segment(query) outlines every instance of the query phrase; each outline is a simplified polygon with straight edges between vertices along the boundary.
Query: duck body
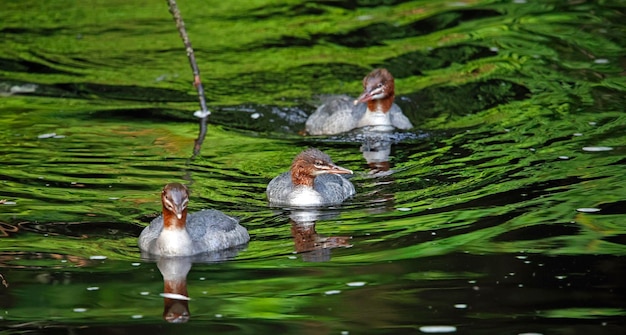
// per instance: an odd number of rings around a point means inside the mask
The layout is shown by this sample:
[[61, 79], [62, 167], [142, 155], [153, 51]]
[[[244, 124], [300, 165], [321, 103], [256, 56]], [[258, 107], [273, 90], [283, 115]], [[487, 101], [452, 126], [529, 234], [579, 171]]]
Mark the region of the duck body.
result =
[[340, 174], [353, 174], [350, 170], [343, 168], [334, 164], [329, 156], [318, 150], [312, 148], [304, 151], [297, 155], [292, 164], [290, 171], [283, 173], [271, 180], [267, 187], [266, 194], [271, 205], [295, 206], [299, 207], [306, 206], [318, 206], [339, 204], [356, 193], [352, 183]]
[[313, 187], [299, 185], [295, 185], [292, 181], [290, 172], [286, 172], [274, 178], [268, 185], [267, 194], [270, 203], [275, 205], [304, 206], [319, 206], [336, 204], [340, 204], [349, 197], [355, 194], [355, 189], [352, 183], [344, 177], [338, 175], [328, 174], [316, 176]]
[[250, 238], [246, 229], [238, 223], [236, 219], [216, 210], [204, 210], [187, 215], [188, 191], [184, 185], [176, 183], [172, 183], [165, 186], [162, 194], [163, 214], [152, 221], [141, 233], [138, 240], [138, 245], [142, 251], [152, 255], [171, 257], [178, 256], [189, 256], [226, 249], [247, 243]]
[[375, 131], [390, 131], [394, 129], [400, 129], [405, 130], [413, 127], [410, 121], [403, 113], [399, 106], [394, 103], [395, 89], [393, 76], [386, 69], [376, 69], [366, 76], [363, 81], [364, 92], [356, 100], [344, 95], [328, 97], [306, 121], [305, 126], [307, 133], [311, 135], [332, 135], [350, 131], [357, 128], [369, 127]]

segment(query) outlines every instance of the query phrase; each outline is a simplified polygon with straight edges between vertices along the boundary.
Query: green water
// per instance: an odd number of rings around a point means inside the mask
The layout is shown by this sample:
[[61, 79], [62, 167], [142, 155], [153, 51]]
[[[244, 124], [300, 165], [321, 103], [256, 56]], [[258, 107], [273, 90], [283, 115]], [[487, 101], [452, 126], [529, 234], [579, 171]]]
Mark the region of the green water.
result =
[[[2, 8], [0, 51], [0, 208], [0, 333], [71, 333], [131, 332], [261, 334], [416, 334], [432, 332], [425, 325], [460, 334], [619, 334], [625, 331], [624, 281], [626, 248], [626, 151], [625, 2], [613, 1], [185, 1], [179, 3], [198, 60], [212, 117], [201, 155], [190, 161], [198, 126], [192, 114], [198, 106], [187, 59], [165, 1], [81, 1], [7, 1]], [[160, 210], [159, 192], [165, 183], [182, 181], [192, 189], [190, 209], [215, 208], [240, 218], [252, 241], [230, 261], [194, 264], [187, 277], [190, 321], [174, 326], [163, 321], [163, 279], [155, 263], [142, 260], [135, 240], [141, 230]], [[359, 94], [362, 77], [375, 67], [387, 67], [396, 77], [396, 101], [417, 128], [383, 143], [364, 143], [361, 136], [310, 137], [299, 135], [320, 94]], [[268, 208], [264, 191], [270, 179], [287, 169], [295, 155], [308, 146], [316, 146], [353, 171], [357, 196], [336, 208], [322, 211], [314, 227], [289, 222], [298, 214]], [[389, 148], [389, 171], [378, 172], [366, 163], [364, 146]], [[303, 235], [327, 247], [312, 251], [299, 241]]]

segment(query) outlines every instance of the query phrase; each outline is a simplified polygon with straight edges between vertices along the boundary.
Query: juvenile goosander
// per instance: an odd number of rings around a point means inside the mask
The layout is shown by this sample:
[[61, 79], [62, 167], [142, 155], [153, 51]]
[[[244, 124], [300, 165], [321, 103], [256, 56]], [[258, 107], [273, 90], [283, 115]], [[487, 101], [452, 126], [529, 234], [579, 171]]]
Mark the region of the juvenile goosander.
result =
[[373, 126], [376, 131], [390, 131], [395, 128], [402, 129], [409, 129], [413, 127], [410, 121], [402, 112], [399, 106], [393, 103], [395, 94], [394, 77], [385, 69], [381, 68], [374, 70], [363, 79], [363, 93], [354, 101], [348, 96], [334, 96], [321, 105], [307, 120], [305, 125], [307, 133], [311, 135], [331, 135], [349, 131], [360, 127]]
[[204, 210], [187, 215], [187, 206], [189, 198], [188, 188], [179, 183], [170, 183], [165, 186], [161, 194], [162, 206], [162, 215], [153, 220], [142, 232], [139, 237], [138, 244], [141, 250], [153, 255], [170, 257], [177, 256], [188, 256], [225, 249], [249, 242], [249, 234], [243, 226], [239, 225], [237, 220], [216, 210]]
[[335, 165], [328, 155], [315, 148], [309, 148], [297, 155], [293, 161], [290, 171], [283, 173], [271, 180], [267, 187], [266, 194], [271, 205], [304, 206], [314, 206], [338, 204], [355, 193], [355, 189], [351, 182], [339, 174], [353, 174], [351, 170]]

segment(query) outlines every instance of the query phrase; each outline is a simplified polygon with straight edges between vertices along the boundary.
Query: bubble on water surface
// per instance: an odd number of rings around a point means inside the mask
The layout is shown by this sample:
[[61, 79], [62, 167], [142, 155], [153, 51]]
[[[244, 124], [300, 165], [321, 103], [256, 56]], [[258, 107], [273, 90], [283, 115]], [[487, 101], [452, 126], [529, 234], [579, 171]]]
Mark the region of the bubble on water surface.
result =
[[612, 147], [600, 146], [591, 146], [589, 147], [583, 147], [582, 149], [583, 151], [592, 152], [596, 152], [609, 151], [614, 149]]
[[457, 330], [455, 326], [450, 326], [440, 325], [438, 326], [423, 326], [419, 328], [420, 331], [424, 333], [447, 333], [456, 332], [456, 329]]

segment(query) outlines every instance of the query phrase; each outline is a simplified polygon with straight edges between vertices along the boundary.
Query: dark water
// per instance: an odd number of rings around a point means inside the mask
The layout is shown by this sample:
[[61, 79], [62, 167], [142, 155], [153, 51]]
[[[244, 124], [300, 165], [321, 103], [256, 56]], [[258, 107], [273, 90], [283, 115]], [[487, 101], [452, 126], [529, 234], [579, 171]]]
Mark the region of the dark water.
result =
[[[165, 2], [112, 0], [69, 3], [62, 1], [11, 1], [3, 4], [0, 47], [0, 201], [0, 333], [94, 334], [134, 332], [256, 334], [412, 334], [440, 332], [464, 334], [621, 334], [625, 332], [626, 152], [624, 3], [620, 1], [412, 1], [223, 2], [185, 1], [179, 4], [195, 49], [213, 116], [201, 155], [190, 161], [197, 125], [192, 114], [198, 107], [187, 60]], [[252, 236], [250, 244], [227, 261], [168, 265], [189, 269], [187, 280], [189, 322], [173, 326], [163, 320], [164, 282], [156, 263], [142, 260], [135, 240], [144, 225], [160, 212], [159, 190], [173, 180], [188, 184], [192, 192], [190, 209], [215, 208], [240, 218]], [[359, 94], [361, 78], [374, 67], [387, 67], [396, 77], [396, 100], [417, 127], [414, 131], [377, 139], [354, 134], [325, 138], [299, 135], [319, 95], [332, 93]], [[264, 189], [271, 178], [287, 169], [294, 155], [310, 145], [322, 149], [343, 166], [355, 171], [356, 196], [341, 206], [312, 214], [268, 209]]]

